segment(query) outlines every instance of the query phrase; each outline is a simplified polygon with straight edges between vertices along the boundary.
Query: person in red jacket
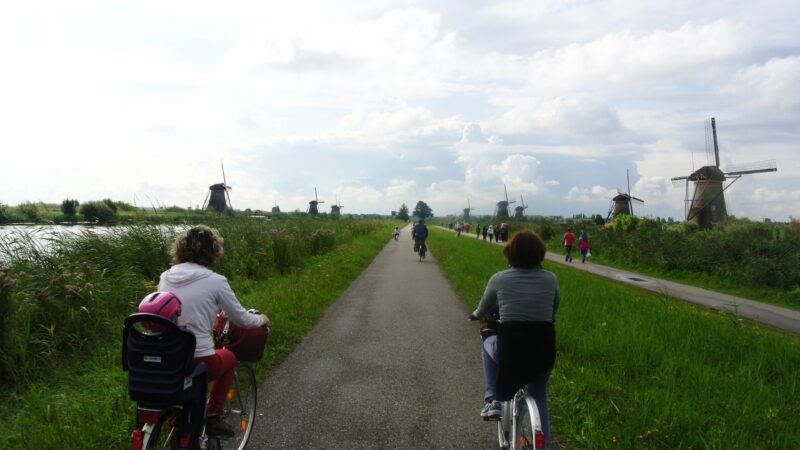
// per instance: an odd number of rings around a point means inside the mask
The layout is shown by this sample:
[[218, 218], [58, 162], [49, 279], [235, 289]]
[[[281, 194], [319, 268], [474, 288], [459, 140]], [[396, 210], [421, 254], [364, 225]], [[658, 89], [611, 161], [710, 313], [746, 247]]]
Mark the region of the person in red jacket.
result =
[[578, 246], [582, 259], [582, 263], [585, 263], [590, 247], [587, 233], [583, 228], [579, 239]]
[[565, 247], [565, 262], [572, 262], [573, 258], [572, 259], [571, 253], [574, 242], [575, 236], [570, 227], [568, 229], [563, 238], [563, 242]]

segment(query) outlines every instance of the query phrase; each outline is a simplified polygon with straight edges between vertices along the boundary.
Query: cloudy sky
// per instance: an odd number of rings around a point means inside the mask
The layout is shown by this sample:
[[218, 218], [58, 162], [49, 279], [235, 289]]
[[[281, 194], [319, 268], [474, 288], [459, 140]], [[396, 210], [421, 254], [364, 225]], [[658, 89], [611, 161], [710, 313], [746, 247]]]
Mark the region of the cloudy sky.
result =
[[524, 197], [530, 215], [606, 214], [617, 188], [625, 189], [629, 169], [632, 194], [646, 201], [635, 213], [683, 219], [684, 190], [668, 181], [707, 164], [705, 120], [716, 116], [722, 168], [774, 158], [779, 172], [744, 176], [725, 191], [731, 215], [782, 220], [800, 216], [800, 4], [789, 0], [643, 2], [638, 0], [394, 1], [250, 1], [101, 1], [5, 2], [0, 8], [0, 153], [0, 202], [118, 199], [143, 205], [154, 203], [194, 207], [202, 203], [210, 184], [222, 181], [222, 159], [234, 208], [304, 210], [316, 187], [326, 207], [338, 197], [346, 213], [383, 213], [424, 199], [438, 216], [462, 211], [469, 201], [476, 214], [492, 214], [506, 184], [510, 198]]

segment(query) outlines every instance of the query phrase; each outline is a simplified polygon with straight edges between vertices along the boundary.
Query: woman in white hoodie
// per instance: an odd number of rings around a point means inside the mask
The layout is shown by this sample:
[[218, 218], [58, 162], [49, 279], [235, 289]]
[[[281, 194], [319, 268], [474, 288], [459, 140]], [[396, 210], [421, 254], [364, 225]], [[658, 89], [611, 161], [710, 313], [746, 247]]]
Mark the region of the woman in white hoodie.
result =
[[268, 316], [248, 313], [239, 302], [225, 277], [212, 271], [211, 267], [223, 256], [223, 240], [216, 230], [200, 225], [188, 230], [178, 236], [171, 249], [172, 267], [161, 275], [158, 290], [173, 292], [182, 302], [182, 312], [178, 319], [178, 326], [194, 334], [196, 339], [195, 364], [202, 362], [208, 366], [209, 379], [213, 382], [210, 392], [208, 408], [207, 433], [213, 436], [233, 436], [233, 429], [220, 421], [225, 397], [233, 378], [237, 362], [235, 355], [227, 349], [215, 349], [211, 333], [217, 313], [221, 308], [232, 322], [244, 328], [255, 328], [269, 324]]

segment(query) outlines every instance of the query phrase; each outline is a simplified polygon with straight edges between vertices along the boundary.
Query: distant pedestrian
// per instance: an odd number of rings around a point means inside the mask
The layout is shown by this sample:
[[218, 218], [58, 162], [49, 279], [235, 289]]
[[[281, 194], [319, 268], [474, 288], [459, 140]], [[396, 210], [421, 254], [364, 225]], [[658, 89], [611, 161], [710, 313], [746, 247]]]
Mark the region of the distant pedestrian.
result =
[[481, 234], [481, 227], [479, 223], [476, 227], [476, 240], [480, 238]]
[[489, 241], [492, 242], [494, 237], [494, 227], [493, 225], [489, 225], [488, 231]]
[[587, 257], [589, 252], [590, 246], [587, 233], [585, 229], [582, 229], [578, 244], [578, 246], [582, 259], [582, 263], [585, 263]]
[[482, 230], [482, 233], [483, 241], [486, 241], [488, 232], [488, 226], [485, 225]]
[[462, 230], [462, 226], [461, 222], [456, 222], [455, 225], [455, 229], [457, 237], [460, 237]]
[[571, 253], [574, 242], [574, 234], [569, 227], [563, 238], [563, 244], [565, 248], [565, 262], [572, 262], [573, 259]]

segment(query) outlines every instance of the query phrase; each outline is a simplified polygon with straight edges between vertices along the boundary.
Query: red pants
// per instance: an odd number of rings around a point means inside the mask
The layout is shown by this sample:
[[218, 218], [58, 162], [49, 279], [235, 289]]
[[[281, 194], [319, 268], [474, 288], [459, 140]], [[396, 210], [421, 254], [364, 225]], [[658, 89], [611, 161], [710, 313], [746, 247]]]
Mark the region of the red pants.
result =
[[208, 416], [221, 416], [223, 412], [225, 399], [235, 374], [237, 363], [236, 356], [230, 351], [226, 349], [216, 349], [214, 355], [194, 358], [194, 366], [201, 362], [205, 363], [208, 369], [208, 373], [209, 381], [213, 381], [210, 391], [208, 407]]

